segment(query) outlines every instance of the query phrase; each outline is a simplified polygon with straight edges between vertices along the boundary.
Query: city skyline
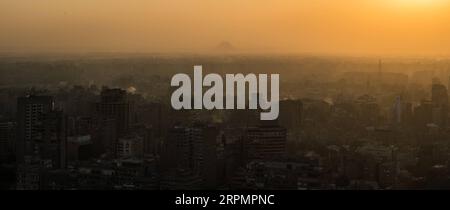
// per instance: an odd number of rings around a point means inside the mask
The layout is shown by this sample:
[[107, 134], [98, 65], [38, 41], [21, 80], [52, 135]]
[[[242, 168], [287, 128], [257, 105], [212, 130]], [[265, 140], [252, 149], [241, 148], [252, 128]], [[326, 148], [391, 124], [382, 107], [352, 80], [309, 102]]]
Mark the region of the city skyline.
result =
[[[159, 190], [156, 200], [177, 205], [201, 204], [207, 206], [245, 204], [277, 205], [286, 204], [286, 196], [273, 193], [282, 190], [450, 190], [450, 0], [230, 0], [226, 1], [212, 0], [0, 0], [0, 152], [0, 190]], [[188, 190], [205, 190], [191, 194]], [[220, 193], [221, 201], [213, 193]]]

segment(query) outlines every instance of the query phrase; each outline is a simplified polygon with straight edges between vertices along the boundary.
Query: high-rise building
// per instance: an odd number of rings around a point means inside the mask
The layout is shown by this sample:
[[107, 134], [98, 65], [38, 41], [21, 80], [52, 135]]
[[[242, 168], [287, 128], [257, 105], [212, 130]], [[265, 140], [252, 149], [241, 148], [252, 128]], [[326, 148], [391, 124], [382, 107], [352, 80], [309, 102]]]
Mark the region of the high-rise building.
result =
[[93, 148], [91, 135], [83, 135], [79, 136], [68, 136], [67, 141], [67, 161], [70, 162], [78, 161], [87, 160], [93, 157]]
[[158, 154], [159, 150], [159, 138], [156, 138], [154, 135], [154, 129], [150, 126], [146, 126], [143, 130], [143, 136], [144, 140], [143, 145], [144, 151], [143, 149], [144, 155], [153, 155]]
[[167, 139], [164, 143], [164, 147], [163, 156], [164, 166], [168, 168], [178, 168], [187, 169], [193, 172], [197, 172], [201, 163], [203, 158], [202, 155], [202, 130], [199, 128], [191, 128], [179, 126], [176, 126], [169, 131]]
[[269, 125], [267, 126], [261, 126], [249, 128], [247, 129], [246, 138], [246, 145], [248, 153], [250, 159], [264, 159], [280, 157], [286, 154], [286, 144], [287, 138], [286, 129], [279, 126]]
[[168, 118], [170, 108], [165, 105], [161, 103], [147, 103], [143, 104], [140, 104], [135, 107], [137, 107], [135, 111], [136, 118], [139, 123], [144, 123], [142, 124], [150, 125], [153, 129], [153, 135], [156, 137], [160, 137], [164, 135], [168, 129], [167, 130], [169, 123]]
[[65, 168], [67, 164], [67, 119], [62, 111], [52, 111], [41, 116], [41, 121], [42, 123], [40, 129], [41, 132], [40, 139], [36, 139], [37, 144], [38, 148], [38, 153], [41, 159], [50, 160], [53, 168], [59, 168], [57, 169]]
[[448, 97], [447, 88], [443, 85], [439, 83], [436, 83], [432, 85], [432, 92], [433, 114], [433, 123], [439, 126], [443, 127], [447, 125], [448, 111], [448, 102], [449, 104]]
[[444, 85], [440, 84], [433, 84], [432, 87], [432, 101], [434, 105], [441, 106], [448, 106], [448, 96], [447, 89]]
[[16, 124], [13, 122], [1, 122], [0, 125], [0, 163], [6, 161], [10, 158], [10, 156], [14, 154], [14, 146], [16, 134]]
[[128, 158], [132, 157], [137, 158], [142, 158], [144, 149], [143, 146], [143, 138], [138, 135], [128, 135], [118, 139], [117, 148], [117, 156], [121, 158]]
[[378, 120], [380, 112], [380, 108], [378, 104], [377, 103], [377, 99], [370, 95], [365, 94], [357, 98], [355, 102], [357, 106], [358, 115], [359, 117], [359, 121], [365, 124], [372, 125], [376, 124]]
[[68, 123], [68, 135], [74, 136], [79, 135], [87, 135], [94, 130], [94, 121], [93, 117], [87, 116], [78, 116], [76, 117], [69, 117], [68, 120], [67, 125]]
[[31, 156], [26, 156], [28, 157], [25, 157], [22, 164], [18, 165], [16, 175], [16, 189], [19, 190], [38, 190], [40, 189], [40, 185], [41, 179], [40, 171], [42, 167], [41, 161], [39, 159], [31, 158]]
[[94, 149], [94, 153], [97, 155], [101, 155], [105, 154], [109, 157], [111, 158], [115, 158], [116, 156], [116, 148], [118, 136], [117, 131], [117, 124], [115, 119], [100, 119], [97, 123], [95, 131], [93, 133], [93, 137], [92, 141]]
[[219, 159], [218, 154], [217, 144], [222, 141], [222, 137], [220, 134], [220, 129], [216, 126], [210, 125], [202, 127], [202, 149], [201, 153], [202, 153], [201, 171], [202, 177], [204, 181], [204, 186], [208, 189], [215, 189], [218, 185], [219, 168], [218, 159]]
[[41, 120], [41, 116], [52, 111], [54, 106], [54, 102], [53, 97], [49, 96], [38, 96], [31, 95], [24, 97], [19, 97], [17, 103], [17, 134], [16, 151], [17, 163], [24, 163], [24, 157], [28, 155], [32, 155], [35, 151], [35, 146], [34, 141], [36, 138], [40, 138], [40, 125], [42, 124]]
[[96, 110], [100, 117], [108, 119], [115, 119], [117, 124], [117, 130], [119, 135], [124, 135], [128, 131], [129, 127], [130, 105], [127, 99], [127, 94], [125, 90], [115, 89], [103, 88], [101, 95], [101, 101], [96, 104]]
[[414, 119], [415, 129], [418, 131], [423, 130], [426, 126], [427, 124], [432, 123], [432, 115], [433, 109], [432, 102], [428, 100], [422, 100], [419, 106], [415, 107], [414, 110]]
[[403, 125], [408, 124], [411, 122], [412, 118], [412, 104], [408, 102], [403, 101], [401, 97], [399, 95], [396, 99], [393, 107], [392, 120], [394, 124], [401, 124]]
[[288, 99], [290, 100], [284, 100], [280, 101], [280, 109], [279, 122], [281, 126], [285, 127], [294, 131], [298, 131], [300, 127], [302, 118], [303, 105], [301, 101], [299, 100], [294, 100]]

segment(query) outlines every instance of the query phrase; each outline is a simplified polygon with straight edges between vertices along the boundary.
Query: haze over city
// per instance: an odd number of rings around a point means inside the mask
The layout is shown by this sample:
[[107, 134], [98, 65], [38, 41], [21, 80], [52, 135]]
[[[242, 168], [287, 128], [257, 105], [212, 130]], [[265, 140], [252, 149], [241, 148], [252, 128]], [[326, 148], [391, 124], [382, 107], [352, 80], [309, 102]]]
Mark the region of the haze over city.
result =
[[[144, 201], [153, 207], [154, 201], [173, 204], [176, 196], [186, 205], [183, 190], [218, 190], [247, 205], [250, 197], [238, 196], [233, 190], [254, 190], [252, 194], [267, 202], [264, 190], [401, 190], [450, 189], [450, 0], [176, 0], [0, 0], [0, 190], [176, 190], [166, 197], [145, 195]], [[288, 200], [299, 208], [298, 200], [276, 195], [275, 203], [285, 204]], [[218, 201], [206, 192], [198, 192], [206, 205], [207, 196]], [[345, 199], [325, 203], [351, 203], [355, 200]], [[70, 204], [88, 200], [71, 197]], [[98, 195], [87, 197], [98, 200]], [[119, 200], [108, 197], [108, 202]], [[271, 107], [267, 106], [269, 94]]]

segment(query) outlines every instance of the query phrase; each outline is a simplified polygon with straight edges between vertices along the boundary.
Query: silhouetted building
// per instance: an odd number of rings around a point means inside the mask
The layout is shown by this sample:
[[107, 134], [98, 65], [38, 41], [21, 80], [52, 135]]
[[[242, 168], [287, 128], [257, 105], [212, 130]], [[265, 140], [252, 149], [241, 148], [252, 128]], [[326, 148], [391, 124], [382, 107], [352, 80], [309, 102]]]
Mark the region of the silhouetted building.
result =
[[219, 159], [218, 154], [218, 149], [217, 144], [221, 141], [220, 130], [218, 127], [212, 125], [208, 126], [204, 126], [202, 129], [202, 152], [201, 150], [202, 156], [201, 171], [202, 177], [204, 181], [204, 187], [208, 189], [215, 189], [218, 185], [219, 168], [218, 159]]
[[41, 138], [36, 140], [39, 149], [38, 153], [41, 159], [50, 160], [53, 168], [65, 168], [67, 164], [67, 123], [67, 117], [60, 111], [53, 111], [41, 115], [41, 130], [42, 134], [40, 136]]
[[302, 117], [303, 107], [303, 103], [299, 100], [292, 100], [288, 99], [290, 100], [284, 100], [280, 101], [280, 110], [279, 121], [280, 125], [288, 129], [291, 129], [297, 132], [300, 128]]
[[117, 89], [112, 89], [104, 88], [101, 93], [101, 100], [96, 106], [97, 113], [103, 118], [110, 119], [115, 119], [117, 124], [117, 129], [119, 136], [124, 134], [129, 130], [130, 105], [127, 99], [127, 94], [125, 90]]
[[164, 143], [163, 159], [164, 163], [163, 164], [165, 168], [176, 168], [187, 169], [192, 172], [196, 171], [197, 173], [203, 158], [202, 155], [202, 139], [203, 141], [202, 130], [199, 128], [191, 128], [176, 126], [169, 131], [167, 139]]
[[380, 109], [378, 104], [377, 103], [375, 98], [369, 95], [364, 95], [359, 97], [358, 97], [355, 102], [357, 105], [359, 120], [360, 121], [368, 125], [373, 125], [377, 123], [378, 121]]
[[95, 131], [93, 133], [93, 137], [92, 142], [93, 140], [94, 153], [98, 155], [102, 155], [105, 154], [110, 158], [115, 158], [116, 156], [116, 149], [118, 137], [117, 130], [117, 124], [115, 119], [100, 119], [97, 123]]
[[418, 131], [423, 130], [426, 126], [427, 124], [432, 122], [432, 111], [433, 109], [432, 102], [428, 100], [422, 100], [419, 106], [415, 107], [414, 112], [414, 123], [417, 130]]
[[117, 148], [117, 156], [121, 158], [128, 158], [133, 157], [138, 158], [142, 158], [144, 149], [143, 144], [143, 138], [137, 135], [130, 135], [132, 134], [125, 136], [118, 139]]
[[35, 96], [32, 95], [24, 97], [19, 97], [17, 103], [17, 126], [18, 128], [16, 148], [16, 155], [18, 163], [24, 163], [24, 156], [33, 154], [35, 149], [34, 141], [36, 138], [40, 138], [40, 133], [39, 129], [41, 124], [42, 115], [48, 113], [53, 110], [53, 103], [54, 105], [53, 97], [49, 96]]
[[16, 138], [16, 124], [13, 122], [1, 122], [0, 125], [0, 163], [9, 161], [14, 153], [15, 149], [14, 145]]
[[68, 162], [87, 160], [94, 157], [93, 145], [91, 137], [91, 135], [83, 135], [81, 136], [70, 136], [68, 137], [67, 154], [67, 158]]
[[18, 165], [17, 169], [16, 180], [16, 189], [19, 190], [38, 190], [40, 189], [40, 185], [41, 177], [42, 165], [40, 160], [35, 158], [31, 158], [31, 156], [26, 156], [24, 159], [22, 164]]
[[412, 104], [408, 102], [403, 101], [401, 97], [399, 95], [396, 99], [393, 107], [392, 120], [394, 124], [403, 125], [408, 125], [411, 123], [412, 119]]
[[448, 97], [447, 88], [443, 85], [439, 83], [437, 83], [432, 85], [432, 97], [433, 109], [432, 113], [433, 123], [439, 126], [444, 127], [447, 125], [448, 111]]
[[68, 134], [73, 136], [74, 135], [85, 135], [89, 134], [93, 131], [94, 127], [94, 120], [92, 117], [88, 116], [79, 116], [77, 117], [72, 117], [68, 119]]
[[168, 131], [168, 126], [169, 122], [168, 121], [169, 109], [170, 108], [165, 105], [160, 103], [149, 103], [151, 104], [147, 104], [137, 105], [136, 113], [135, 113], [137, 121], [146, 125], [150, 125], [153, 129], [153, 135], [156, 137], [160, 137], [166, 134], [167, 129]]
[[432, 102], [434, 105], [443, 106], [448, 106], [448, 96], [447, 89], [444, 85], [440, 84], [433, 84], [432, 87]]
[[248, 128], [246, 135], [246, 145], [248, 153], [250, 159], [267, 159], [284, 156], [286, 152], [286, 143], [287, 139], [286, 133], [286, 129], [282, 127], [276, 126], [270, 125], [272, 126], [263, 126]]

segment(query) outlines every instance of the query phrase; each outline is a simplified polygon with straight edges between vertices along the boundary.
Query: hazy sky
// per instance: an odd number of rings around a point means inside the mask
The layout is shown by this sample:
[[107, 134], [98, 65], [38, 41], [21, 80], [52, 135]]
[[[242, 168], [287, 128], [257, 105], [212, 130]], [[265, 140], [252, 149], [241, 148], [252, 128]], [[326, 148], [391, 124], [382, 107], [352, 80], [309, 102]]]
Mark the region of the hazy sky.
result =
[[163, 52], [202, 52], [212, 49], [222, 41], [229, 41], [241, 52], [255, 52], [351, 54], [425, 54], [430, 55], [441, 54], [450, 55], [450, 0], [0, 0], [0, 52]]

